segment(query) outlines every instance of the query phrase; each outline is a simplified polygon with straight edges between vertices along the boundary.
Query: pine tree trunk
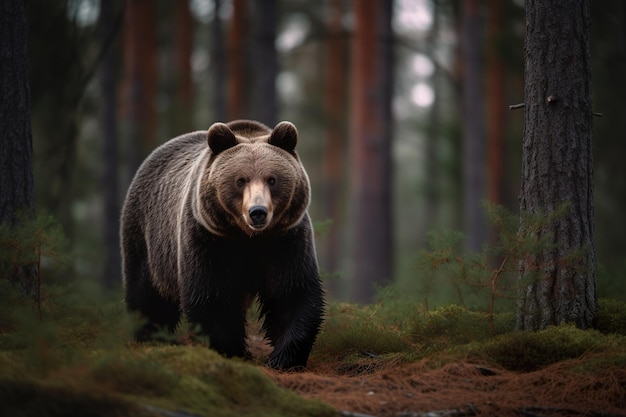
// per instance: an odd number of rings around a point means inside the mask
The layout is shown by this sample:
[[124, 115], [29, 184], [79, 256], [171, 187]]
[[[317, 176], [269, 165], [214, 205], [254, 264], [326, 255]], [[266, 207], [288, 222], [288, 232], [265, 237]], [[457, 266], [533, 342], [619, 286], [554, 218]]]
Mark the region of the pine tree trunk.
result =
[[[337, 272], [339, 265], [339, 256], [341, 244], [341, 237], [339, 224], [341, 220], [341, 194], [343, 173], [346, 125], [345, 121], [346, 87], [346, 43], [342, 23], [344, 12], [341, 0], [334, 0], [329, 4], [330, 9], [329, 20], [327, 24], [325, 62], [324, 97], [325, 129], [323, 167], [324, 185], [323, 195], [324, 203], [324, 216], [333, 222], [324, 237], [325, 245], [325, 251], [321, 254], [322, 268], [331, 273]], [[329, 285], [329, 292], [337, 294], [340, 290], [336, 280], [330, 280]]]
[[[30, 93], [28, 77], [28, 26], [25, 2], [9, 0], [0, 0], [0, 94], [2, 98], [0, 104], [0, 224], [15, 226], [20, 216], [31, 216], [33, 212], [33, 156], [31, 122]], [[11, 265], [9, 280], [17, 283], [26, 295], [33, 295], [35, 288], [35, 274], [32, 268]], [[2, 265], [1, 276], [6, 273], [6, 265]]]
[[496, 204], [502, 204], [503, 178], [504, 165], [503, 161], [506, 114], [504, 87], [504, 68], [501, 47], [503, 13], [501, 0], [489, 0], [489, 6], [490, 12], [488, 26], [489, 46], [487, 56], [487, 102], [488, 106], [487, 155], [487, 197], [490, 202]]
[[[592, 114], [591, 97], [591, 75], [589, 41], [590, 20], [587, 0], [557, 1], [526, 0], [525, 87], [525, 126], [522, 156], [522, 181], [520, 197], [520, 211], [531, 213], [544, 212], [549, 213], [568, 203], [568, 212], [538, 233], [551, 236], [555, 246], [540, 253], [522, 260], [520, 264], [520, 290], [518, 298], [517, 329], [535, 330], [566, 322], [572, 322], [581, 328], [591, 327], [596, 311], [596, 285], [593, 228]], [[574, 252], [580, 254], [574, 260], [565, 258]], [[520, 232], [525, 235], [525, 226], [522, 221]]]
[[356, 27], [351, 58], [351, 93], [350, 140], [352, 209], [351, 214], [353, 219], [351, 281], [353, 285], [352, 299], [359, 302], [373, 302], [375, 293], [373, 288], [388, 283], [392, 277], [392, 229], [391, 206], [392, 189], [391, 172], [391, 107], [392, 75], [391, 2], [384, 0], [354, 0]]
[[212, 24], [212, 43], [211, 41], [212, 55], [211, 59], [213, 74], [213, 95], [212, 99], [213, 113], [213, 121], [219, 121], [226, 122], [226, 110], [225, 67], [226, 57], [224, 45], [224, 38], [220, 15], [221, 8], [222, 4], [222, 0], [214, 0], [214, 18]]
[[249, 2], [251, 26], [253, 30], [252, 35], [252, 46], [250, 50], [250, 58], [255, 68], [248, 74], [252, 82], [251, 95], [251, 107], [250, 111], [251, 117], [271, 127], [277, 123], [278, 111], [276, 87], [276, 80], [278, 73], [278, 58], [275, 45], [276, 35], [276, 28], [278, 24], [278, 11], [277, 0], [265, 0], [261, 2], [254, 0]]
[[193, 22], [192, 20], [189, 2], [185, 1], [179, 1], [175, 3], [176, 27], [175, 60], [176, 64], [175, 75], [175, 81], [176, 97], [177, 103], [175, 112], [176, 116], [175, 127], [176, 135], [193, 130], [193, 89], [191, 63]]
[[478, 0], [464, 0], [462, 9], [463, 39], [463, 125], [464, 132], [463, 145], [464, 228], [466, 236], [466, 246], [469, 251], [478, 252], [486, 240], [486, 227], [485, 216], [482, 210], [481, 202], [485, 197], [485, 138], [484, 115], [484, 83], [482, 59], [482, 25]]
[[114, 53], [109, 47], [109, 43], [116, 29], [114, 23], [114, 13], [115, 3], [110, 1], [104, 1], [100, 3], [99, 28], [100, 47], [104, 50], [108, 49], [102, 60], [100, 70], [101, 110], [100, 117], [102, 140], [102, 156], [103, 168], [101, 180], [103, 203], [103, 222], [104, 260], [102, 282], [104, 289], [111, 290], [118, 288], [121, 282], [121, 263], [119, 237], [119, 216], [120, 212], [118, 175], [117, 170], [119, 165], [117, 139], [116, 94], [115, 58]]
[[25, 3], [8, 0], [3, 0], [0, 4], [0, 88], [2, 99], [0, 103], [0, 133], [2, 151], [0, 151], [0, 223], [14, 224], [17, 215], [21, 212], [25, 214], [31, 213], [33, 208], [32, 141], [30, 105], [30, 94], [28, 78], [28, 27]]
[[246, 0], [233, 0], [233, 11], [228, 31], [227, 70], [228, 75], [227, 86], [228, 103], [227, 112], [229, 120], [245, 118], [246, 112], [246, 72], [245, 68], [246, 56], [245, 44], [246, 30]]
[[126, 153], [126, 164], [128, 179], [128, 183], [134, 175], [145, 155], [156, 147], [156, 111], [155, 104], [157, 85], [156, 17], [156, 2], [139, 0], [127, 0], [126, 5], [124, 47], [125, 120], [127, 134]]

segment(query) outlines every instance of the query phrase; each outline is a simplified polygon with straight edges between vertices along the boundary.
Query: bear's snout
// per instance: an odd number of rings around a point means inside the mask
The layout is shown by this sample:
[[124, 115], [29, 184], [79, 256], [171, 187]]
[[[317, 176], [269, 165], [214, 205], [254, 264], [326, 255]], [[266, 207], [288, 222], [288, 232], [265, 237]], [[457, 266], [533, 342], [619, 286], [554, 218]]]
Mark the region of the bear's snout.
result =
[[248, 183], [244, 191], [242, 212], [247, 227], [259, 232], [267, 227], [272, 220], [273, 209], [270, 191], [263, 181], [253, 180]]
[[249, 216], [252, 222], [252, 226], [256, 228], [260, 228], [265, 226], [266, 222], [267, 216], [268, 211], [266, 207], [257, 205], [249, 208]]

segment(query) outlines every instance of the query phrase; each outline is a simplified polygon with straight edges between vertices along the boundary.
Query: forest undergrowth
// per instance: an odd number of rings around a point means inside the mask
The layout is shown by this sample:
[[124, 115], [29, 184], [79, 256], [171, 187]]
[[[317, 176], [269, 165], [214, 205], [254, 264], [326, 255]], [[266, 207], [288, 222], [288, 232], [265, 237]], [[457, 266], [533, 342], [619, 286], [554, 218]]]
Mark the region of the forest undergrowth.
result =
[[495, 314], [492, 331], [487, 312], [471, 311], [459, 305], [449, 305], [430, 311], [422, 311], [420, 304], [401, 299], [391, 290], [383, 291], [377, 304], [362, 306], [344, 303], [331, 303], [321, 333], [311, 355], [308, 369], [303, 372], [277, 372], [264, 366], [270, 348], [261, 336], [255, 310], [250, 311], [249, 344], [255, 359], [248, 361], [224, 359], [206, 347], [206, 341], [192, 336], [182, 325], [173, 344], [139, 344], [132, 342], [133, 318], [126, 314], [120, 295], [106, 302], [90, 292], [44, 285], [40, 319], [37, 306], [23, 301], [8, 282], [1, 289], [5, 299], [0, 308], [0, 415], [25, 416], [75, 414], [97, 416], [337, 416], [342, 410], [344, 416], [425, 416], [428, 411], [433, 416], [490, 415], [565, 416], [579, 415], [620, 416], [626, 407], [626, 303], [603, 298], [598, 316], [599, 330], [580, 330], [566, 324], [535, 333], [512, 331], [513, 317], [506, 313]]

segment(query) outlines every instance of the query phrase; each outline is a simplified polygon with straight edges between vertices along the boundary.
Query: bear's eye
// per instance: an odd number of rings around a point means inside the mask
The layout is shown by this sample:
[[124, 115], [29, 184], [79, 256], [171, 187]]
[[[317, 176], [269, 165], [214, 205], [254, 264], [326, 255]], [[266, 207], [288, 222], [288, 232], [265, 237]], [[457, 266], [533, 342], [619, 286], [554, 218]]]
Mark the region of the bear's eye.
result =
[[243, 187], [246, 183], [246, 180], [243, 178], [238, 178], [236, 181], [236, 185], [239, 187]]
[[277, 181], [275, 177], [269, 177], [267, 180], [267, 184], [270, 186], [274, 186], [275, 185]]

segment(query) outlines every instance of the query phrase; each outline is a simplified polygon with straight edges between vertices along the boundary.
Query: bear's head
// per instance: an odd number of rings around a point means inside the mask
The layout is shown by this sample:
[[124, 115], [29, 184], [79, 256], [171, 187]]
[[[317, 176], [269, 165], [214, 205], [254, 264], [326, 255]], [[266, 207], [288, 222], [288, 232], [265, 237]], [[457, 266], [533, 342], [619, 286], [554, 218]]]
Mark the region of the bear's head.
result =
[[216, 122], [208, 129], [207, 138], [211, 153], [203, 179], [199, 185], [198, 191], [202, 206], [202, 216], [204, 225], [213, 233], [223, 236], [232, 236], [242, 232], [249, 236], [265, 233], [280, 233], [296, 226], [302, 219], [308, 207], [310, 199], [310, 186], [308, 177], [295, 151], [298, 135], [296, 127], [291, 122], [280, 122], [273, 130], [258, 122], [246, 121], [237, 121], [226, 124]]

